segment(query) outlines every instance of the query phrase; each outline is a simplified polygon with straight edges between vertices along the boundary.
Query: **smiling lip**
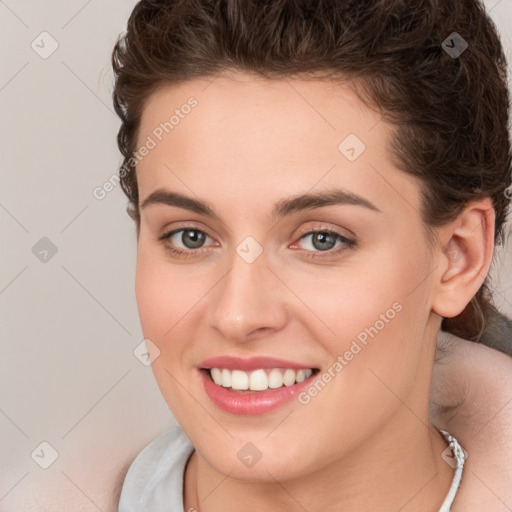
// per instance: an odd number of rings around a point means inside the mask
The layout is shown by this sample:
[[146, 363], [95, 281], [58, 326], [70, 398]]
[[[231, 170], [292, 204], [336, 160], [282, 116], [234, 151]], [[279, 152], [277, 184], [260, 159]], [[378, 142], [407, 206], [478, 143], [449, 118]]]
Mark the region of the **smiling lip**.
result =
[[206, 393], [213, 403], [226, 412], [234, 414], [247, 416], [265, 414], [273, 411], [288, 403], [309, 386], [316, 375], [316, 371], [302, 382], [274, 389], [268, 389], [264, 391], [238, 391], [215, 384], [211, 378], [208, 369], [213, 368], [225, 368], [231, 370], [238, 370], [250, 371], [259, 369], [280, 368], [305, 369], [314, 368], [308, 365], [269, 357], [258, 357], [246, 359], [228, 356], [223, 356], [204, 360], [198, 367], [201, 379]]

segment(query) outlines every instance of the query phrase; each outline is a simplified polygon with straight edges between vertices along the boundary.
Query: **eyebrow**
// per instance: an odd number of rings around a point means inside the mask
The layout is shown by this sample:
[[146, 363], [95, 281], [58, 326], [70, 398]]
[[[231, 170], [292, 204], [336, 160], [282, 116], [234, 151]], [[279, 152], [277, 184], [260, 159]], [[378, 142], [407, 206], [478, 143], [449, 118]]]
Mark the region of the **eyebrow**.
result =
[[[381, 210], [368, 200], [354, 193], [339, 188], [335, 188], [325, 191], [302, 194], [279, 200], [274, 206], [271, 215], [271, 219], [276, 220], [296, 212], [334, 205], [352, 205], [361, 206], [373, 211], [381, 213]], [[140, 208], [143, 209], [151, 205], [163, 205], [172, 206], [184, 209], [220, 220], [220, 218], [209, 203], [175, 192], [164, 189], [158, 189], [153, 192], [141, 203]]]

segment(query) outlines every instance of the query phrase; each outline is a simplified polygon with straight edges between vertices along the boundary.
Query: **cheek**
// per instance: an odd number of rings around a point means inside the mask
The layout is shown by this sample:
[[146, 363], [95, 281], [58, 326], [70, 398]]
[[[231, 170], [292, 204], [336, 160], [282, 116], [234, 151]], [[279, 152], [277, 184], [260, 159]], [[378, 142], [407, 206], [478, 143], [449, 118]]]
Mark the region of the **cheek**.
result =
[[190, 366], [187, 362], [187, 355], [189, 348], [189, 341], [194, 335], [194, 326], [198, 325], [197, 316], [200, 310], [201, 299], [207, 291], [204, 280], [191, 275], [178, 266], [170, 265], [164, 255], [159, 254], [157, 249], [145, 247], [144, 243], [139, 242], [136, 271], [135, 286], [136, 299], [144, 338], [151, 340], [158, 348], [160, 353], [151, 366], [156, 382], [166, 402], [177, 418], [185, 422], [186, 418], [182, 418], [180, 413], [185, 410], [183, 404], [189, 402], [190, 398], [181, 385], [189, 378]]
[[362, 373], [370, 367], [380, 368], [386, 378], [393, 379], [395, 364], [402, 364], [411, 370], [412, 375], [419, 356], [426, 325], [430, 315], [428, 274], [429, 262], [423, 251], [405, 253], [395, 250], [396, 243], [387, 250], [381, 251], [379, 259], [372, 255], [362, 256], [336, 272], [331, 269], [322, 269], [311, 274], [289, 275], [286, 279], [298, 297], [302, 298], [308, 309], [302, 317], [317, 341], [321, 343], [332, 358], [342, 357]]
[[192, 275], [184, 270], [179, 266], [169, 264], [165, 256], [160, 250], [147, 248], [144, 242], [139, 242], [136, 271], [135, 286], [136, 299], [143, 331], [145, 336], [151, 339], [153, 337], [156, 344], [164, 344], [165, 339], [172, 339], [174, 329], [179, 329], [179, 325], [200, 301], [207, 291], [200, 276]]
[[[312, 386], [303, 397], [305, 423], [314, 418], [315, 423], [322, 426], [326, 436], [336, 436], [341, 432], [349, 438], [361, 438], [388, 418], [400, 403], [397, 397], [407, 397], [418, 381], [426, 386], [426, 375], [418, 370], [425, 362], [422, 356], [425, 331], [430, 314], [428, 301], [429, 288], [426, 280], [428, 261], [416, 254], [404, 261], [404, 255], [378, 259], [371, 265], [365, 262], [339, 273], [327, 272], [296, 280], [290, 285], [309, 307], [300, 317], [317, 343], [322, 345], [329, 358], [321, 376], [326, 385]], [[342, 423], [333, 423], [333, 410], [344, 419]], [[343, 411], [350, 411], [350, 418], [343, 416]]]

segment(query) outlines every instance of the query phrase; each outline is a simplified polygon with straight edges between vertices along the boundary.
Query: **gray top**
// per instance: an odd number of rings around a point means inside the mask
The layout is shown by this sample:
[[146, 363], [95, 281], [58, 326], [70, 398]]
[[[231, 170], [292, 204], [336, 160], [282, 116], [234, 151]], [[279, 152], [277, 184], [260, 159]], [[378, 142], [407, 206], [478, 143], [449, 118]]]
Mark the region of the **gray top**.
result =
[[[183, 495], [183, 479], [185, 466], [194, 449], [192, 445], [180, 427], [176, 425], [162, 434], [150, 443], [140, 452], [132, 463], [126, 475], [122, 489], [119, 503], [118, 512], [184, 512]], [[454, 456], [455, 472], [451, 487], [439, 512], [449, 512], [460, 484], [465, 457], [464, 453], [457, 440], [444, 431], [440, 431], [448, 442]]]
[[118, 512], [184, 512], [183, 495], [183, 476], [186, 463], [194, 450], [192, 445], [180, 427], [178, 425], [166, 431], [150, 443], [140, 452], [132, 463], [126, 475], [123, 485], [120, 498]]

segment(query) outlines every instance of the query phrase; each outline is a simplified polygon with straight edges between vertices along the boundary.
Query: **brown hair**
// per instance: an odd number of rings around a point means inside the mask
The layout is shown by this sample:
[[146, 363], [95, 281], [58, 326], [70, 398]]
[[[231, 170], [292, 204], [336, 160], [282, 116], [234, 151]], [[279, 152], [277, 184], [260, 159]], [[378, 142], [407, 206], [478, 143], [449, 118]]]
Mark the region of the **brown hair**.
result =
[[[115, 75], [114, 107], [122, 122], [118, 135], [118, 145], [124, 158], [120, 171], [121, 185], [129, 200], [128, 213], [139, 223], [138, 191], [134, 160], [139, 126], [145, 102], [160, 85], [213, 76], [225, 70], [237, 69], [271, 78], [297, 76], [349, 81], [359, 97], [396, 126], [390, 152], [398, 168], [419, 178], [422, 185], [422, 216], [428, 233], [456, 217], [469, 201], [490, 196], [496, 213], [495, 242], [501, 244], [509, 203], [506, 190], [511, 184], [511, 149], [508, 129], [509, 107], [506, 60], [495, 26], [477, 0], [259, 0], [142, 0], [137, 3], [129, 19], [126, 32], [118, 38], [112, 54], [112, 63]], [[512, 325], [492, 306], [487, 280], [458, 317], [443, 319], [442, 329], [467, 339], [497, 345], [488, 335], [506, 340], [500, 348], [512, 354]]]

